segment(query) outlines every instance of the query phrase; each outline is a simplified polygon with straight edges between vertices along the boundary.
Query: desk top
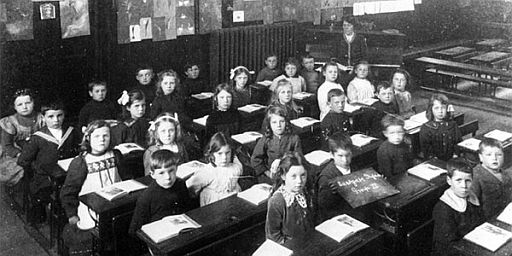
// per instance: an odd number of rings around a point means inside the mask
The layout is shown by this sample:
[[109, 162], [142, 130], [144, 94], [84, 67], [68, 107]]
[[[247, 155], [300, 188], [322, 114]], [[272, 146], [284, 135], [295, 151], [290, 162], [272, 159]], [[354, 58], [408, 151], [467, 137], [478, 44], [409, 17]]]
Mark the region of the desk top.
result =
[[478, 61], [482, 62], [489, 63], [508, 57], [512, 54], [511, 53], [494, 51], [493, 51], [482, 54], [473, 57], [469, 59], [473, 61]]
[[449, 57], [452, 57], [464, 54], [469, 52], [473, 52], [475, 50], [474, 48], [459, 46], [455, 47], [442, 50], [435, 52], [437, 54]]
[[416, 59], [416, 61], [422, 62], [427, 64], [431, 64], [435, 65], [448, 67], [465, 70], [472, 71], [483, 74], [496, 75], [510, 78], [512, 77], [512, 73], [507, 71], [492, 68], [483, 66], [463, 63], [446, 60], [444, 60], [428, 57], [421, 57]]
[[140, 230], [137, 233], [138, 237], [142, 239], [155, 253], [159, 254], [163, 253], [175, 255], [181, 255], [198, 249], [208, 245], [213, 242], [228, 236], [239, 231], [266, 221], [267, 204], [266, 202], [256, 206], [234, 195], [229, 197], [205, 206], [189, 211], [185, 214], [202, 226], [202, 227], [179, 235], [157, 244], [152, 241], [145, 233]]
[[507, 41], [504, 39], [486, 39], [481, 41], [480, 41], [476, 43], [477, 45], [484, 46], [494, 47], [504, 43]]
[[[464, 239], [460, 239], [462, 240], [456, 242], [453, 247], [457, 251], [462, 255], [473, 256], [507, 256], [512, 255], [512, 241], [510, 241], [505, 244], [494, 253], [490, 251], [471, 242]], [[504, 229], [508, 231], [512, 231], [512, 226], [508, 225], [493, 218], [492, 220], [487, 222]]]

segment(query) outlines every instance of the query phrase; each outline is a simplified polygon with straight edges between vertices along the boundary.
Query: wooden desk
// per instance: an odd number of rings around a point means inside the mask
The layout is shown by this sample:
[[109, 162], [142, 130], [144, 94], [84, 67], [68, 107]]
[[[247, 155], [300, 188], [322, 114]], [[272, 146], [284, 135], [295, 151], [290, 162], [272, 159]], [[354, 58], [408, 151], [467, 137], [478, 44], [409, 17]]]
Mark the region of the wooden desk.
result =
[[[98, 216], [98, 222], [95, 234], [99, 243], [99, 255], [136, 255], [146, 248], [140, 246], [140, 242], [128, 235], [128, 230], [137, 200], [144, 190], [139, 190], [118, 199], [111, 201], [105, 199], [94, 192], [80, 196], [79, 200], [95, 212]], [[148, 186], [153, 179], [149, 176], [145, 176], [136, 180]]]
[[493, 51], [482, 54], [473, 57], [469, 59], [476, 64], [480, 64], [481, 63], [487, 65], [491, 64], [493, 62], [498, 61], [505, 58], [509, 57], [511, 54], [512, 53]]
[[474, 48], [459, 46], [455, 47], [454, 47], [438, 51], [435, 52], [435, 55], [436, 54], [443, 58], [451, 59], [457, 56], [463, 55], [469, 53], [473, 52], [476, 50]]
[[487, 39], [480, 41], [475, 44], [478, 46], [492, 48], [498, 46], [507, 42], [505, 39]]
[[415, 60], [419, 62], [436, 66], [452, 68], [461, 70], [472, 71], [478, 74], [483, 74], [495, 76], [499, 76], [503, 78], [510, 79], [512, 78], [512, 73], [510, 72], [483, 66], [476, 65], [456, 62], [447, 60], [443, 60], [429, 57], [420, 57]]
[[[502, 168], [505, 169], [509, 168], [512, 164], [512, 140], [508, 140], [503, 143], [502, 144], [504, 156], [504, 160]], [[478, 152], [462, 146], [457, 145], [457, 147], [460, 151], [468, 161], [474, 164], [476, 164], [480, 163]], [[487, 132], [481, 134], [476, 136], [475, 139], [477, 139], [481, 140]]]
[[[471, 242], [464, 239], [460, 239], [462, 240], [456, 242], [453, 247], [455, 251], [457, 251], [460, 255], [469, 256], [508, 256], [512, 255], [512, 241], [510, 241], [505, 244], [495, 252], [492, 252]], [[497, 220], [494, 217], [492, 220], [487, 222], [504, 229], [508, 231], [512, 231], [512, 226]]]
[[155, 243], [141, 230], [137, 231], [137, 236], [143, 240], [151, 249], [155, 255], [182, 255], [190, 253], [201, 255], [201, 251], [208, 249], [211, 244], [221, 240], [231, 239], [243, 234], [245, 230], [265, 222], [267, 209], [267, 204], [266, 202], [256, 206], [234, 195], [211, 204], [192, 210], [186, 213], [190, 217], [203, 227], [176, 236], [160, 243]]

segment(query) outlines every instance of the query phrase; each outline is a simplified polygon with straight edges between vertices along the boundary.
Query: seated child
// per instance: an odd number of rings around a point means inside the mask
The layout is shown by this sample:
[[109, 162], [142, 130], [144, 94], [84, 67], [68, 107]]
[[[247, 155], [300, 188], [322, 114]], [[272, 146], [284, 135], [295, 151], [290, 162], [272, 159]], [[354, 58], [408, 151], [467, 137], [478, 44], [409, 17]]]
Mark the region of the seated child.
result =
[[118, 107], [112, 102], [106, 98], [107, 92], [107, 86], [106, 82], [100, 81], [93, 81], [88, 84], [89, 95], [92, 99], [81, 108], [79, 115], [79, 122], [78, 124], [81, 130], [80, 131], [84, 130], [88, 124], [92, 121], [97, 120], [116, 120], [118, 112]]
[[285, 153], [282, 158], [277, 160], [278, 166], [273, 174], [273, 193], [268, 202], [268, 208], [265, 227], [266, 238], [274, 241], [280, 244], [287, 245], [291, 243], [299, 243], [305, 240], [310, 231], [314, 230], [314, 223], [312, 202], [312, 198], [307, 187], [307, 172], [300, 153], [294, 152]]
[[412, 100], [411, 92], [406, 91], [406, 86], [410, 86], [411, 76], [406, 70], [402, 69], [398, 69], [391, 75], [391, 83], [394, 89], [395, 99], [398, 105], [399, 110], [399, 114], [406, 119], [415, 114], [414, 107]]
[[214, 94], [213, 101], [214, 109], [207, 119], [206, 122], [206, 135], [208, 139], [214, 134], [218, 132], [222, 132], [229, 137], [233, 135], [241, 133], [240, 124], [241, 126], [241, 116], [238, 110], [232, 107], [232, 100], [233, 90], [231, 86], [226, 83], [222, 83], [217, 86]]
[[302, 76], [298, 75], [298, 63], [296, 59], [294, 58], [290, 58], [286, 61], [285, 66], [285, 71], [283, 75], [277, 77], [272, 81], [272, 85], [271, 85], [269, 90], [274, 91], [277, 86], [277, 84], [280, 80], [285, 79], [287, 80], [291, 83], [292, 87], [293, 94], [306, 91], [306, 84], [304, 79]]
[[264, 122], [268, 124], [265, 130], [263, 137], [258, 140], [251, 156], [251, 164], [254, 169], [256, 177], [258, 178], [258, 183], [264, 183], [271, 184], [271, 175], [270, 171], [271, 167], [276, 165], [275, 161], [283, 156], [285, 152], [292, 151], [302, 154], [302, 149], [299, 137], [291, 132], [291, 125], [289, 121], [286, 117], [286, 111], [279, 107], [269, 107], [267, 111]]
[[326, 116], [329, 111], [330, 113], [330, 107], [327, 103], [328, 98], [327, 96], [329, 91], [333, 89], [338, 89], [344, 92], [343, 87], [339, 84], [335, 82], [338, 76], [338, 68], [337, 63], [333, 62], [328, 62], [322, 67], [323, 75], [325, 79], [324, 83], [318, 88], [317, 95], [317, 99], [320, 112], [320, 121]]
[[369, 70], [369, 66], [366, 61], [362, 61], [356, 65], [354, 71], [356, 75], [353, 79], [348, 85], [347, 90], [347, 95], [349, 103], [363, 103], [367, 99], [373, 98], [375, 95], [375, 89], [371, 82], [368, 79]]
[[512, 179], [509, 173], [504, 171], [502, 168], [504, 161], [504, 157], [503, 148], [500, 142], [491, 138], [483, 138], [479, 146], [479, 157], [481, 164], [477, 165], [473, 171], [474, 177], [471, 189], [477, 196], [482, 206], [484, 217], [486, 220], [500, 213], [512, 200]]
[[252, 102], [251, 93], [251, 89], [248, 84], [249, 76], [255, 72], [253, 71], [249, 71], [245, 66], [239, 66], [231, 70], [230, 75], [230, 79], [232, 80], [233, 90], [233, 102], [232, 104], [235, 109], [249, 104]]
[[413, 157], [410, 146], [404, 142], [404, 137], [405, 133], [404, 128], [404, 121], [391, 115], [386, 115], [382, 120], [383, 133], [387, 140], [382, 143], [377, 151], [378, 169], [381, 174], [388, 178], [405, 173], [413, 164]]
[[302, 67], [300, 74], [305, 80], [306, 84], [306, 92], [317, 94], [316, 93], [320, 84], [321, 77], [319, 72], [314, 69], [314, 57], [308, 54], [302, 58]]
[[208, 162], [207, 167], [198, 170], [186, 182], [188, 188], [195, 195], [199, 194], [200, 200], [200, 205], [203, 206], [217, 201], [242, 191], [238, 182], [238, 178], [243, 172], [241, 163], [235, 155], [230, 137], [229, 137], [220, 132], [213, 135], [205, 151], [205, 156]]
[[189, 193], [184, 181], [176, 177], [176, 173], [179, 160], [179, 156], [168, 150], [157, 150], [150, 155], [150, 174], [153, 179], [152, 183], [148, 187], [138, 199], [133, 215], [129, 229], [129, 233], [133, 235], [144, 225], [161, 219], [167, 216], [181, 214], [193, 208], [193, 200], [189, 197]]
[[133, 90], [125, 95], [123, 101], [123, 110], [121, 122], [119, 124], [112, 128], [111, 135], [111, 144], [113, 147], [123, 143], [133, 142], [145, 148], [147, 144], [146, 137], [149, 126], [149, 123], [144, 116], [146, 111], [146, 99], [144, 93], [139, 90]]
[[80, 138], [79, 132], [71, 126], [63, 125], [65, 116], [64, 106], [61, 102], [57, 101], [42, 105], [41, 112], [46, 125], [32, 135], [29, 142], [23, 149], [18, 159], [18, 165], [22, 166], [25, 170], [26, 177], [31, 177], [30, 184], [30, 192], [34, 195], [42, 200], [43, 204], [49, 202], [52, 191], [52, 186], [49, 176], [64, 176], [66, 173], [57, 167], [57, 161], [76, 156], [78, 153]]
[[166, 149], [176, 154], [178, 158], [178, 165], [190, 161], [185, 146], [182, 142], [182, 133], [181, 128], [177, 119], [169, 113], [164, 113], [159, 116], [156, 119], [150, 127], [148, 131], [149, 135], [149, 147], [144, 153], [143, 157], [145, 174], [146, 175], [150, 174], [151, 168], [151, 155], [156, 151], [162, 149]]
[[382, 133], [383, 129], [381, 126], [381, 121], [384, 116], [389, 115], [398, 115], [399, 112], [397, 104], [394, 101], [394, 94], [393, 89], [388, 82], [383, 81], [378, 84], [377, 89], [377, 97], [379, 100], [371, 105], [372, 111], [368, 112], [369, 116], [369, 120], [368, 122], [370, 126], [369, 135], [379, 138], [383, 138]]
[[257, 82], [267, 81], [272, 82], [275, 78], [279, 76], [283, 73], [281, 69], [277, 67], [278, 61], [278, 59], [277, 54], [272, 53], [267, 55], [265, 59], [265, 63], [266, 67], [261, 70], [260, 71], [257, 76], [256, 81]]
[[334, 134], [340, 132], [344, 133], [351, 130], [351, 125], [348, 116], [344, 114], [344, 107], [346, 100], [345, 96], [342, 90], [338, 89], [331, 89], [327, 95], [327, 104], [330, 108], [330, 110], [326, 116], [322, 120], [320, 125], [324, 142], [327, 142], [329, 137]]
[[212, 90], [209, 86], [206, 80], [200, 78], [200, 68], [198, 63], [187, 63], [185, 66], [185, 74], [186, 76], [182, 83], [181, 82], [182, 87], [181, 89], [185, 97], [189, 97], [194, 94], [198, 94], [204, 92], [209, 92]]
[[[268, 107], [280, 107], [286, 111], [286, 116], [289, 120], [293, 120], [298, 118], [302, 115], [303, 111], [302, 107], [296, 104], [293, 98], [292, 85], [287, 79], [283, 79], [278, 82], [278, 84], [273, 93], [272, 102]], [[262, 123], [262, 132], [264, 133], [266, 128], [268, 124], [264, 121], [269, 121], [265, 119]]]
[[143, 92], [146, 98], [146, 102], [150, 103], [154, 101], [153, 100], [155, 96], [156, 89], [153, 82], [154, 73], [152, 67], [146, 64], [142, 64], [136, 71], [136, 78], [137, 82], [136, 85], [128, 89], [128, 91], [137, 90], [139, 90]]
[[121, 156], [120, 152], [110, 150], [110, 128], [108, 123], [103, 120], [97, 120], [92, 122], [86, 127], [81, 145], [82, 153], [73, 159], [69, 167], [65, 181], [60, 193], [60, 199], [68, 220], [69, 225], [64, 228], [63, 237], [68, 247], [71, 254], [86, 250], [92, 250], [92, 235], [91, 230], [96, 227], [97, 215], [84, 204], [79, 201], [79, 196], [96, 191], [120, 181], [122, 172], [119, 164]]
[[447, 181], [450, 186], [440, 198], [439, 202], [435, 206], [433, 212], [434, 227], [433, 236], [433, 250], [431, 255], [459, 255], [452, 251], [452, 244], [461, 239], [468, 233], [476, 227], [484, 222], [482, 211], [479, 201], [476, 195], [469, 189], [472, 183], [473, 177], [473, 173], [471, 167], [462, 159], [458, 158], [456, 159], [450, 159], [447, 164]]
[[426, 114], [429, 121], [421, 126], [419, 137], [420, 141], [420, 146], [423, 157], [426, 160], [436, 157], [442, 160], [446, 161], [452, 158], [456, 152], [456, 144], [461, 141], [461, 134], [457, 123], [451, 119], [451, 112], [448, 112], [448, 108], [449, 104], [448, 99], [444, 94], [433, 94], [430, 99], [427, 107]]

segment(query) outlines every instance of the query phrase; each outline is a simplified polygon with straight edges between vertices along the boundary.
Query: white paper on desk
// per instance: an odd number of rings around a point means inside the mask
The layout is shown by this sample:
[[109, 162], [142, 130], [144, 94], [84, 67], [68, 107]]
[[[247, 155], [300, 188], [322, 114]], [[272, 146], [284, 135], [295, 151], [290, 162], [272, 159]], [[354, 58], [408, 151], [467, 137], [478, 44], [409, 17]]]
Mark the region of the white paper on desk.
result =
[[256, 184], [254, 185], [250, 188], [244, 191], [238, 193], [238, 197], [243, 199], [255, 205], [258, 205], [267, 200], [270, 196], [270, 194], [272, 190], [272, 186], [268, 184], [264, 183], [260, 183], [262, 184]]
[[113, 147], [121, 152], [121, 154], [125, 155], [132, 152], [133, 151], [144, 151], [144, 148], [135, 143], [130, 143], [123, 143]]
[[298, 127], [302, 128], [307, 127], [319, 122], [321, 121], [310, 117], [302, 117], [290, 121], [292, 124]]
[[197, 160], [193, 160], [186, 163], [184, 163], [178, 166], [176, 176], [181, 179], [186, 179], [193, 175], [196, 171], [206, 166], [207, 165]]
[[238, 108], [239, 111], [242, 111], [247, 113], [251, 113], [258, 110], [266, 108], [267, 107], [259, 104], [254, 103], [256, 104], [249, 104]]
[[368, 99], [364, 99], [361, 103], [365, 104], [366, 105], [370, 106], [374, 103], [380, 100], [376, 99], [377, 98], [366, 98]]
[[312, 93], [304, 92], [301, 92], [293, 94], [293, 99], [302, 100], [309, 97], [313, 96], [313, 94]]
[[503, 142], [508, 140], [512, 138], [512, 133], [507, 132], [499, 130], [494, 130], [484, 135], [484, 137], [491, 138], [495, 139], [501, 142]]
[[376, 138], [362, 134], [355, 134], [351, 136], [352, 144], [357, 147], [361, 147], [366, 145], [370, 143], [373, 140], [377, 140], [377, 138]]
[[66, 172], [68, 171], [71, 161], [75, 158], [66, 158], [68, 159], [58, 160], [57, 164]]
[[425, 180], [429, 181], [447, 172], [446, 170], [428, 163], [422, 163], [420, 164], [415, 166], [409, 169], [408, 168], [408, 173], [415, 176]]
[[147, 186], [135, 180], [131, 179], [132, 180], [128, 180], [115, 183], [111, 186], [114, 186], [127, 192], [128, 193], [139, 190], [147, 188]]
[[472, 231], [464, 236], [464, 240], [465, 239], [485, 248], [493, 252], [497, 250], [512, 238], [512, 233], [506, 230], [486, 222], [477, 227]]
[[203, 93], [195, 94], [194, 94], [190, 96], [200, 100], [207, 99], [213, 97], [214, 94], [211, 92], [201, 92]]
[[479, 145], [481, 141], [481, 140], [473, 138], [469, 138], [457, 144], [460, 146], [468, 149], [472, 151], [478, 151], [479, 149]]
[[271, 240], [267, 240], [251, 255], [254, 256], [288, 256], [292, 255], [293, 251]]
[[161, 219], [142, 226], [141, 230], [145, 233], [156, 243], [158, 243], [171, 238], [178, 235], [182, 230], [187, 229], [193, 229], [201, 227], [198, 223], [189, 217], [185, 213], [180, 215], [174, 215], [165, 217]]
[[256, 83], [267, 87], [271, 85], [272, 83], [272, 81], [268, 80], [264, 80], [266, 81], [261, 81]]
[[344, 214], [332, 218], [326, 221], [315, 227], [316, 230], [330, 237], [338, 242], [361, 230], [365, 229], [369, 227], [368, 225], [353, 218], [348, 215]]
[[263, 136], [263, 135], [257, 132], [253, 131], [247, 131], [249, 132], [244, 132], [244, 133], [231, 136], [232, 139], [240, 143], [241, 144], [247, 144], [253, 142], [254, 142]]
[[206, 123], [207, 119], [209, 116], [210, 115], [206, 115], [200, 118], [194, 119], [193, 122], [202, 126], [206, 127]]
[[311, 164], [316, 166], [320, 166], [328, 162], [332, 157], [330, 153], [322, 150], [316, 150], [309, 153], [304, 156], [307, 161]]
[[418, 113], [414, 115], [409, 118], [412, 122], [413, 121], [423, 124], [427, 122], [428, 122], [427, 116], [426, 115], [426, 111], [425, 111]]
[[512, 203], [509, 203], [505, 209], [503, 211], [496, 219], [507, 224], [512, 225]]
[[360, 107], [362, 106], [357, 105], [347, 104], [345, 104], [344, 108], [344, 112], [351, 113], [352, 113], [362, 108]]

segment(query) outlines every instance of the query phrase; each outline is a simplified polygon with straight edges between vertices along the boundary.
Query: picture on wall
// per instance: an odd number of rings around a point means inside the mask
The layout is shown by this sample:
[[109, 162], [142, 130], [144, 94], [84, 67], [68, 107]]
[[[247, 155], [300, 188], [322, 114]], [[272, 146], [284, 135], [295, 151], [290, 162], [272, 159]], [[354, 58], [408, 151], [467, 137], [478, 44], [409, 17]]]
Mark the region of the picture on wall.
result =
[[88, 4], [88, 0], [62, 0], [59, 2], [60, 8], [60, 14], [61, 26], [62, 38], [68, 38], [81, 36], [90, 35], [89, 10]]
[[154, 0], [153, 19], [152, 21], [153, 25], [153, 41], [159, 41], [175, 39], [177, 35], [176, 24], [176, 8], [177, 0]]
[[195, 34], [195, 21], [194, 0], [178, 0], [178, 5], [176, 8], [176, 18], [177, 36]]
[[55, 19], [55, 5], [51, 3], [46, 3], [39, 6], [40, 12], [40, 16], [41, 20], [54, 19]]
[[222, 27], [222, 16], [221, 12], [222, 4], [222, 0], [199, 0], [199, 33], [204, 34], [208, 33], [214, 30], [221, 29]]
[[0, 4], [0, 20], [4, 25], [5, 29], [4, 36], [7, 41], [28, 40], [33, 39], [33, 3], [29, 0], [2, 0]]

